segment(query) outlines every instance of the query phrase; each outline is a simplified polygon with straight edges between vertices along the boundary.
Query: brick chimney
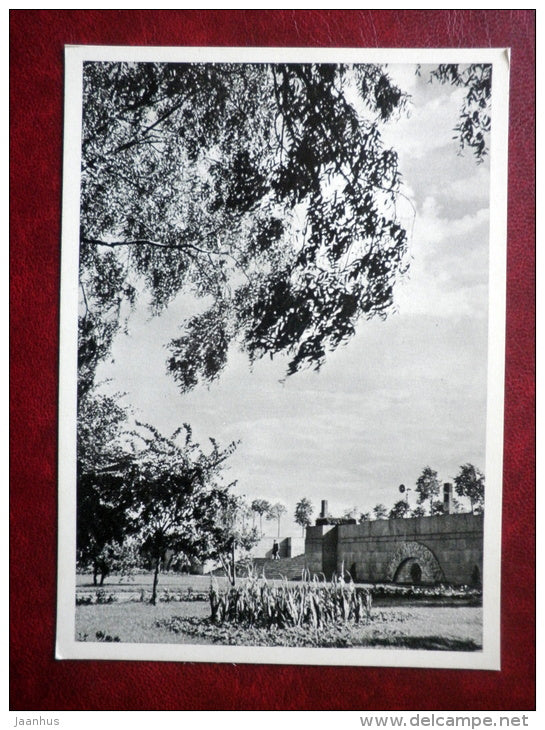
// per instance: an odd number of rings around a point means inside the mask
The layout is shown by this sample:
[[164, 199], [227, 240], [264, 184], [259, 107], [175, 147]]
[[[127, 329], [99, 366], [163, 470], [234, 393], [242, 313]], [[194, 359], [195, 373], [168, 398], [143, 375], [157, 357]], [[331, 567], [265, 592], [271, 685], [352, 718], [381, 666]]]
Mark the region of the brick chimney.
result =
[[443, 508], [444, 514], [450, 514], [451, 510], [451, 505], [452, 483], [444, 483], [443, 488], [444, 492], [443, 493]]
[[320, 518], [324, 518], [328, 516], [328, 501], [326, 500], [321, 500], [321, 507]]

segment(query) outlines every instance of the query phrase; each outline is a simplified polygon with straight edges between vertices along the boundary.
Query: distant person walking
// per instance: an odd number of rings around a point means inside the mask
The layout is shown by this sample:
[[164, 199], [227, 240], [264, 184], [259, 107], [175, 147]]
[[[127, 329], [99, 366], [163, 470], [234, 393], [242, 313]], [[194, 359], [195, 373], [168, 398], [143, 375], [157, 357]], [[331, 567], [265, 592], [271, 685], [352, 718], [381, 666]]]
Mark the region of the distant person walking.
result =
[[272, 550], [272, 559], [274, 560], [278, 560], [280, 559], [279, 552], [279, 547], [278, 542], [274, 539]]

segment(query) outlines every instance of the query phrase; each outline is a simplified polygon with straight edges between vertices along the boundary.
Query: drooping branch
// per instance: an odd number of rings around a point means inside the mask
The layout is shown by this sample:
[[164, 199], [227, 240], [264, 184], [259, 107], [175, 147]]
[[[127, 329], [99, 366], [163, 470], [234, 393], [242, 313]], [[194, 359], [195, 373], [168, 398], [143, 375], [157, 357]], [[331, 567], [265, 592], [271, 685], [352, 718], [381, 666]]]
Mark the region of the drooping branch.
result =
[[[297, 65], [157, 66], [122, 69], [120, 83], [112, 87], [109, 80], [116, 68], [88, 67], [84, 123], [98, 128], [105, 112], [118, 120], [89, 151], [90, 167], [84, 174], [81, 238], [85, 264], [97, 271], [95, 294], [104, 312], [109, 298], [126, 296], [123, 277], [135, 272], [152, 294], [152, 306], [160, 311], [185, 285], [199, 296], [215, 299], [207, 315], [183, 324], [187, 333], [174, 342], [170, 372], [184, 371], [178, 380], [186, 390], [203, 378], [209, 382], [223, 367], [230, 342], [238, 336], [250, 356], [301, 351], [290, 373], [310, 363], [322, 364], [326, 352], [351, 337], [359, 314], [383, 313], [390, 303], [393, 281], [401, 269], [406, 240], [395, 209], [395, 197], [400, 194], [395, 153], [383, 149], [379, 131], [352, 101], [352, 91], [384, 120], [399, 106], [400, 94], [380, 68], [370, 65], [358, 73], [340, 66], [315, 64]], [[126, 114], [140, 86], [149, 91], [149, 111]], [[144, 143], [155, 140], [159, 129], [164, 145], [160, 149]], [[105, 251], [127, 251], [123, 272], [120, 258]], [[306, 233], [299, 239], [299, 218]], [[164, 255], [151, 255], [162, 248]]]
[[216, 251], [203, 249], [191, 243], [187, 242], [181, 244], [167, 243], [145, 239], [139, 239], [124, 241], [108, 241], [96, 239], [82, 238], [80, 242], [92, 245], [113, 248], [127, 246], [134, 246], [147, 245], [158, 248], [186, 251], [187, 249], [191, 249], [200, 253], [207, 255], [233, 256], [227, 251]]
[[141, 130], [142, 137], [140, 138], [136, 137], [129, 141], [119, 146], [114, 150], [114, 154], [128, 149], [140, 143], [145, 141], [145, 136], [179, 109], [184, 105], [185, 99], [177, 104], [176, 104], [163, 114], [152, 124]]
[[90, 312], [90, 311], [86, 294], [85, 289], [81, 280], [80, 280], [79, 284], [83, 295], [83, 299], [86, 311], [86, 317]]

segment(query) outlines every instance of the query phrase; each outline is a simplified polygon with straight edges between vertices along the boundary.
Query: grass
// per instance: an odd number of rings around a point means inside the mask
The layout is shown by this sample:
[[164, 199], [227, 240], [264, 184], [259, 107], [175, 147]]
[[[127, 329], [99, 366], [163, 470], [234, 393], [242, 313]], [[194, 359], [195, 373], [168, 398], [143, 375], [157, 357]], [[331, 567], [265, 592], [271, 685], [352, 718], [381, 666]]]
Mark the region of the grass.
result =
[[212, 643], [203, 641], [198, 637], [189, 635], [181, 641], [165, 627], [156, 625], [157, 621], [175, 617], [205, 620], [210, 614], [210, 608], [207, 602], [176, 603], [160, 603], [155, 606], [145, 603], [129, 603], [117, 603], [102, 605], [77, 606], [76, 611], [76, 639], [87, 635], [87, 641], [95, 641], [96, 633], [101, 631], [105, 634], [119, 637], [121, 642], [134, 643]]
[[181, 638], [186, 636], [199, 637], [202, 643], [247, 646], [280, 646], [324, 648], [385, 647], [465, 651], [473, 651], [482, 649], [480, 616], [474, 614], [481, 609], [468, 608], [398, 609], [389, 608], [381, 611], [367, 624], [347, 624], [333, 625], [314, 629], [309, 627], [265, 628], [252, 626], [236, 627], [215, 624], [211, 621], [175, 615], [168, 619], [158, 619], [157, 626], [166, 628]]
[[[142, 588], [151, 592], [153, 581], [153, 574], [149, 573], [137, 573], [128, 578], [115, 575], [108, 576], [103, 586], [93, 585], [92, 574], [76, 574], [76, 587], [78, 594], [90, 591], [94, 591], [101, 588], [107, 592], [139, 592]], [[210, 576], [189, 575], [172, 573], [161, 573], [159, 577], [159, 590], [166, 588], [174, 590], [186, 590], [190, 588], [196, 591], [208, 591], [210, 584]], [[216, 578], [220, 585], [227, 586], [228, 582], [227, 578]]]
[[[143, 589], [151, 590], [150, 576], [140, 574], [133, 583], [120, 583], [113, 578], [107, 581], [103, 587], [106, 594], [115, 596], [114, 602], [76, 606], [76, 637], [97, 642], [96, 632], [130, 643], [208, 644], [257, 646], [386, 647], [471, 651], [482, 649], [482, 609], [478, 606], [456, 605], [423, 605], [417, 601], [403, 605], [375, 605], [372, 610], [371, 619], [357, 625], [327, 626], [316, 629], [304, 627], [274, 628], [270, 629], [236, 625], [215, 625], [210, 622], [210, 603], [204, 600], [159, 602], [155, 607], [128, 597], [127, 590], [135, 595]], [[159, 599], [164, 590], [181, 594], [189, 589], [202, 594], [208, 590], [210, 583], [209, 577], [166, 575], [160, 578]], [[97, 593], [88, 576], [79, 576], [78, 597]]]

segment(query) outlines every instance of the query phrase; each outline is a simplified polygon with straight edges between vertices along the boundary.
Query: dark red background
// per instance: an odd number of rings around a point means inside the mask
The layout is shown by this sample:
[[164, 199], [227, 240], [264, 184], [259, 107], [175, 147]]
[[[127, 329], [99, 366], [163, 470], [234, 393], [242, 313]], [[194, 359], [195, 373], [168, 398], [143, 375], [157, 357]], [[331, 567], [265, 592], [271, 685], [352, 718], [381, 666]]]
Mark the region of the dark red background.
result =
[[[175, 10], [169, 11], [11, 10], [10, 72], [11, 138], [11, 710], [196, 710], [200, 709], [393, 710], [529, 710], [535, 708], [535, 595], [534, 459], [535, 181], [535, 11], [319, 10]], [[394, 47], [510, 47], [512, 51], [509, 148], [508, 268], [502, 586], [502, 671], [494, 672], [418, 669], [228, 665], [137, 662], [55, 661], [57, 388], [63, 84], [63, 46], [67, 44]]]

